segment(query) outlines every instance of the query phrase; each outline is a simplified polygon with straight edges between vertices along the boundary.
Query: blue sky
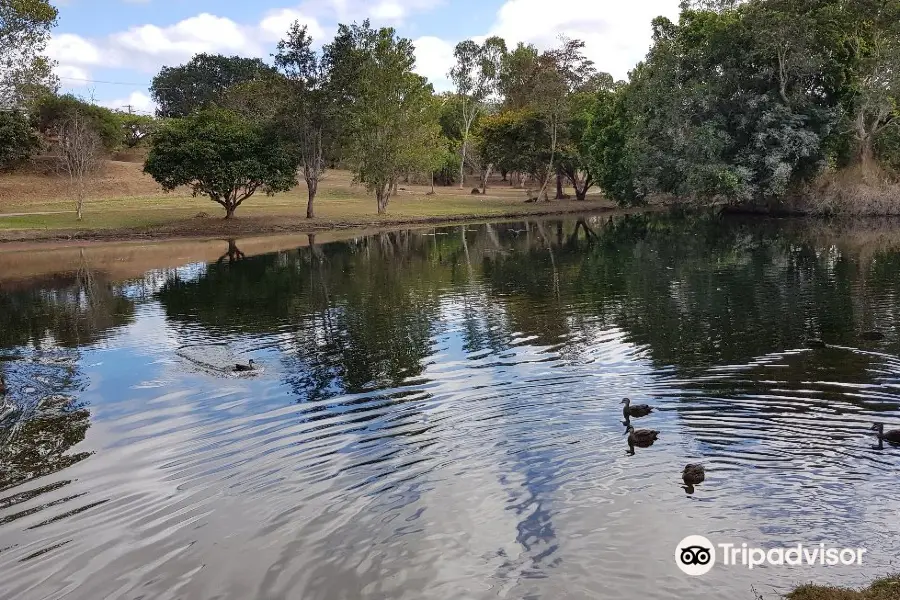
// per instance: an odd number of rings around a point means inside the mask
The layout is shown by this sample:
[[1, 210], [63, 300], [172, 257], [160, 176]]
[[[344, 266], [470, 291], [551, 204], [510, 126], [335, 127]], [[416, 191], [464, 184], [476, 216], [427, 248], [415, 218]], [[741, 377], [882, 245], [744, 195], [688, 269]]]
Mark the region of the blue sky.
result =
[[452, 63], [452, 47], [462, 39], [501, 34], [511, 46], [520, 41], [534, 43], [541, 49], [554, 45], [559, 34], [586, 40], [588, 53], [600, 69], [620, 78], [645, 54], [650, 42], [650, 20], [659, 15], [676, 18], [679, 0], [635, 0], [628, 2], [605, 0], [306, 0], [294, 5], [290, 0], [263, 0], [255, 4], [242, 0], [59, 0], [60, 17], [47, 51], [56, 62], [63, 89], [117, 109], [129, 104], [137, 111], [153, 111], [147, 87], [161, 66], [182, 64], [198, 51], [268, 58], [278, 40], [295, 19], [307, 25], [318, 45], [332, 39], [338, 23], [371, 19], [375, 25], [390, 25], [414, 41], [417, 51], [417, 71], [429, 78], [438, 90], [450, 88], [445, 75]]

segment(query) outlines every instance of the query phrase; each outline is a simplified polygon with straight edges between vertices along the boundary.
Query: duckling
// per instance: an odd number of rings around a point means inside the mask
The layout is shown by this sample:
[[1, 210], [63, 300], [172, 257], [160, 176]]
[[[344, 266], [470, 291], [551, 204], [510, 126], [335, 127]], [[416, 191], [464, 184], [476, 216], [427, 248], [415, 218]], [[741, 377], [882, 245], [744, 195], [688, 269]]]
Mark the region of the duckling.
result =
[[900, 444], [900, 429], [891, 430], [884, 432], [884, 423], [874, 423], [871, 429], [877, 432], [877, 438], [881, 441], [887, 441], [892, 444]]
[[689, 464], [684, 467], [682, 474], [682, 478], [685, 484], [689, 486], [697, 485], [705, 480], [705, 469], [702, 464], [695, 463], [693, 464]]
[[630, 446], [645, 447], [651, 446], [656, 440], [658, 438], [659, 432], [655, 430], [647, 429], [635, 429], [633, 426], [629, 425], [626, 430], [628, 434], [628, 442]]
[[241, 363], [236, 364], [233, 370], [235, 372], [245, 372], [254, 371], [255, 367], [254, 360], [250, 359], [246, 365]]
[[653, 411], [653, 407], [646, 404], [640, 404], [632, 405], [630, 398], [624, 398], [620, 403], [625, 405], [623, 408], [623, 414], [626, 419], [630, 417], [641, 417], [649, 415]]

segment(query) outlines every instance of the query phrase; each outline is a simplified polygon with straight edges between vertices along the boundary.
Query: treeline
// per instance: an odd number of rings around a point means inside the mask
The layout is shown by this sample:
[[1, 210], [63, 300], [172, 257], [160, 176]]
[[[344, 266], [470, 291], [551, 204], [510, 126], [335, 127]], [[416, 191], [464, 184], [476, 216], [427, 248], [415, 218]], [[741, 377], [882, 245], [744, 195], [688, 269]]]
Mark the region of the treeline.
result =
[[[568, 187], [582, 200], [593, 187], [624, 206], [658, 198], [778, 210], [823, 194], [823, 183], [847, 181], [885, 190], [881, 202], [860, 208], [859, 187], [851, 187], [842, 203], [819, 204], [818, 211], [900, 212], [900, 0], [685, 0], [677, 24], [661, 17], [653, 21], [653, 47], [625, 81], [615, 81], [585, 57], [583, 41], [560, 38], [557, 47], [542, 51], [524, 43], [510, 49], [500, 37], [458, 43], [449, 75], [454, 90], [438, 94], [415, 70], [414, 45], [390, 28], [373, 28], [369, 22], [339, 26], [336, 37], [317, 50], [305, 27], [295, 22], [267, 60], [200, 54], [184, 65], [162, 68], [150, 88], [158, 107], [158, 119], [120, 116], [114, 133], [105, 109], [75, 111], [103, 143], [135, 144], [150, 139], [146, 169], [166, 190], [186, 186], [222, 205], [228, 218], [255, 192], [275, 193], [296, 186], [301, 175], [308, 190], [307, 216], [314, 217], [318, 184], [327, 168], [347, 167], [375, 198], [379, 214], [385, 212], [399, 182], [411, 179], [464, 187], [467, 177], [475, 178], [483, 194], [492, 173], [499, 172], [508, 183], [526, 188], [531, 199], [563, 198]], [[28, 140], [37, 128], [47, 127], [46, 110], [25, 102], [37, 88], [54, 88], [39, 51], [56, 15], [37, 11], [47, 0], [33, 0], [31, 46], [32, 68], [15, 71], [16, 86], [0, 80], [0, 89], [16, 89], [0, 122], [0, 162], [7, 165], [33, 152]], [[75, 107], [75, 99], [53, 98], [49, 107]], [[10, 55], [8, 39], [1, 26], [0, 52]]]
[[[295, 22], [277, 47], [272, 66], [258, 59], [200, 54], [184, 65], [163, 68], [150, 87], [160, 115], [172, 120], [154, 138], [145, 169], [167, 189], [187, 185], [222, 205], [229, 218], [241, 203], [258, 190], [275, 193], [294, 185], [294, 172], [301, 173], [308, 190], [307, 217], [313, 217], [318, 184], [326, 168], [339, 165], [349, 169], [375, 198], [378, 214], [384, 213], [400, 181], [415, 177], [427, 181], [464, 186], [467, 175], [477, 176], [482, 193], [493, 170], [531, 182], [538, 195], [546, 199], [549, 182], [558, 175], [557, 194], [561, 194], [563, 176], [571, 177], [581, 199], [592, 183], [575, 136], [581, 132], [595, 92], [613, 85], [609, 75], [599, 75], [583, 54], [583, 42], [562, 39], [559, 47], [540, 53], [532, 46], [521, 45], [510, 51], [500, 37], [489, 38], [480, 44], [467, 40], [455, 46], [455, 64], [449, 74], [456, 91], [436, 95], [428, 81], [415, 73], [414, 45], [390, 28], [374, 28], [366, 22], [339, 26], [336, 37], [316, 51], [305, 27]], [[243, 149], [242, 164], [222, 160], [224, 156], [237, 156]]]
[[753, 0], [741, 3], [721, 0], [684, 3], [678, 24], [661, 17], [653, 21], [653, 45], [645, 60], [632, 71], [630, 81], [598, 94], [588, 132], [592, 169], [605, 193], [624, 203], [637, 203], [656, 193], [682, 198], [774, 207], [801, 193], [820, 176], [851, 168], [855, 177], [874, 183], [895, 179], [900, 165], [900, 1], [891, 0]]

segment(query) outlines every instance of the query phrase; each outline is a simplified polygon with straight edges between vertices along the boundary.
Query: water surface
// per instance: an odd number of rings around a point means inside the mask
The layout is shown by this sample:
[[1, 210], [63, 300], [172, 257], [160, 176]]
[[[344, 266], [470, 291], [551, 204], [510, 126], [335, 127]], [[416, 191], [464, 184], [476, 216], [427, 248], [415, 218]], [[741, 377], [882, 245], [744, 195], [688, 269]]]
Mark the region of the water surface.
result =
[[[813, 225], [636, 215], [385, 232], [251, 256], [236, 242], [222, 245], [222, 258], [123, 277], [80, 251], [37, 278], [0, 279], [0, 365], [10, 390], [0, 404], [0, 598], [173, 598], [222, 599], [753, 598], [750, 585], [768, 597], [808, 579], [856, 586], [895, 568], [900, 553], [897, 484], [900, 449], [873, 446], [872, 421], [900, 428], [900, 336], [895, 324], [900, 297], [900, 229], [874, 225], [837, 229]], [[676, 570], [675, 544], [690, 533], [759, 547], [824, 542], [868, 549], [864, 567], [721, 569], [695, 580]], [[657, 444], [628, 455], [620, 399], [653, 404], [657, 412], [634, 423], [661, 431]], [[689, 494], [681, 485], [679, 473], [687, 462], [704, 462], [708, 479]], [[229, 368], [252, 357], [262, 368], [252, 376], [235, 376]], [[807, 348], [813, 336], [830, 346]]]

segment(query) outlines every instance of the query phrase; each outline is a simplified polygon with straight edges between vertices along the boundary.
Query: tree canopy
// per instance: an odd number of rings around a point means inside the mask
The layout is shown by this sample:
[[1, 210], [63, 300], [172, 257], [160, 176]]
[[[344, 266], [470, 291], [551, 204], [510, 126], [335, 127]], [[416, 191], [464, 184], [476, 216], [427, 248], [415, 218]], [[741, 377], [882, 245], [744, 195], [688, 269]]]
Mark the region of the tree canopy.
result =
[[47, 0], [5, 0], [0, 3], [0, 109], [22, 108], [24, 103], [49, 90], [55, 91], [57, 80], [52, 72], [52, 63], [43, 55], [52, 28], [56, 23], [58, 12]]
[[198, 109], [221, 100], [229, 88], [238, 84], [259, 79], [264, 79], [274, 73], [274, 69], [258, 58], [231, 57], [202, 53], [195, 56], [186, 64], [173, 67], [165, 67], [153, 78], [150, 88], [152, 98], [158, 104], [157, 115], [161, 117], [183, 117]]
[[287, 190], [296, 185], [296, 161], [271, 127], [243, 118], [231, 111], [214, 107], [199, 110], [187, 117], [168, 122], [154, 134], [144, 170], [160, 183], [165, 190], [170, 191], [182, 186], [190, 186], [194, 196], [203, 195], [224, 207], [227, 218], [231, 218], [238, 207], [258, 190], [271, 194]]

